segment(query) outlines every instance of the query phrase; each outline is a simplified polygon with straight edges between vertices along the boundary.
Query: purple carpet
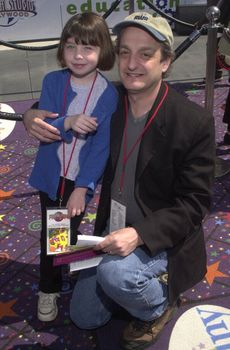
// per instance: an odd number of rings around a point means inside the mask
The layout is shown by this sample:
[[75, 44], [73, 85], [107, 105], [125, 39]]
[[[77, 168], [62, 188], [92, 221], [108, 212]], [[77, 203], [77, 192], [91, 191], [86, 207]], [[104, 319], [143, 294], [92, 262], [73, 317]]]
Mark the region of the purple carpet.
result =
[[[37, 191], [29, 186], [28, 179], [32, 167], [38, 144], [36, 140], [28, 136], [21, 122], [17, 122], [16, 128], [8, 138], [0, 142], [0, 298], [0, 350], [31, 350], [42, 349], [65, 350], [90, 350], [94, 349], [107, 350], [120, 350], [119, 342], [123, 326], [127, 321], [120, 316], [115, 317], [105, 326], [93, 333], [80, 330], [73, 325], [69, 316], [69, 302], [75, 281], [74, 276], [69, 276], [67, 268], [63, 272], [63, 283], [61, 295], [59, 302], [59, 314], [55, 322], [43, 323], [37, 320], [36, 311], [38, 285], [39, 239], [41, 224], [39, 203]], [[174, 318], [166, 326], [157, 342], [148, 349], [155, 350], [197, 350], [201, 349], [210, 350], [225, 350], [230, 349], [230, 331], [229, 326], [230, 312], [229, 308], [230, 300], [229, 258], [230, 254], [230, 173], [215, 180], [213, 192], [213, 205], [211, 213], [203, 221], [208, 259], [207, 262], [208, 272], [205, 278], [196, 286], [182, 295], [182, 304]], [[216, 83], [215, 92], [214, 114], [216, 129], [217, 155], [223, 159], [230, 160], [230, 147], [221, 144], [226, 127], [222, 122], [222, 117], [229, 86], [226, 80]], [[203, 106], [205, 93], [203, 84], [191, 83], [178, 83], [173, 86], [197, 103]], [[82, 233], [87, 234], [92, 233], [100, 191], [99, 187], [93, 200], [89, 205], [81, 226]], [[23, 112], [32, 105], [34, 101], [8, 102], [18, 113]], [[193, 318], [192, 310], [201, 316], [200, 321], [196, 323]], [[190, 340], [189, 335], [197, 327], [197, 331]], [[201, 327], [206, 333], [206, 338], [201, 335]], [[183, 346], [186, 333], [187, 347]], [[191, 312], [189, 324], [186, 315]], [[222, 309], [214, 312], [216, 305]], [[204, 308], [209, 305], [208, 311]]]

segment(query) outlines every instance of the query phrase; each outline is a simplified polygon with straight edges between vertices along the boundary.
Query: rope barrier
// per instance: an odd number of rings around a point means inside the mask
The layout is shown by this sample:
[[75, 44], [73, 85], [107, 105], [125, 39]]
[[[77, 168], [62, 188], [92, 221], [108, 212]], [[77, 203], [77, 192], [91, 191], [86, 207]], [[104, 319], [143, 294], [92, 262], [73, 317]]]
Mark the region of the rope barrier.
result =
[[36, 47], [30, 46], [19, 45], [14, 43], [7, 42], [2, 40], [0, 40], [0, 44], [4, 45], [4, 46], [16, 49], [28, 51], [38, 51], [54, 49], [58, 47], [58, 43], [56, 44], [45, 46]]
[[102, 17], [105, 19], [113, 12], [120, 3], [122, 0], [118, 0], [113, 3], [112, 4], [109, 10], [107, 10], [107, 11]]
[[[19, 45], [19, 44], [7, 42], [3, 40], [0, 40], [0, 44], [5, 46], [8, 47], [20, 50], [29, 51], [39, 51], [55, 49], [58, 47], [58, 43], [56, 44], [45, 46], [35, 46], [37, 47], [29, 46]], [[123, 0], [116, 0], [102, 17], [105, 19], [113, 12], [120, 3]]]
[[23, 114], [15, 113], [4, 112], [0, 111], [0, 119], [2, 119], [14, 121], [22, 121], [23, 119]]
[[[11, 42], [7, 42], [3, 40], [0, 40], [0, 44], [10, 48], [27, 51], [39, 51], [56, 49], [58, 47], [58, 43], [56, 44], [45, 46], [35, 46], [37, 47], [31, 46], [27, 46]], [[159, 9], [154, 5], [147, 0], [143, 0], [144, 3], [156, 12], [170, 21], [187, 26], [192, 27], [196, 26], [195, 25], [190, 23], [185, 22], [168, 15]], [[105, 19], [115, 10], [122, 0], [116, 0], [111, 6], [104, 14], [102, 17]]]
[[195, 24], [188, 23], [180, 20], [174, 17], [170, 16], [159, 9], [157, 7], [147, 0], [143, 0], [143, 2], [156, 12], [170, 21], [175, 22], [179, 24], [194, 28], [195, 26]]

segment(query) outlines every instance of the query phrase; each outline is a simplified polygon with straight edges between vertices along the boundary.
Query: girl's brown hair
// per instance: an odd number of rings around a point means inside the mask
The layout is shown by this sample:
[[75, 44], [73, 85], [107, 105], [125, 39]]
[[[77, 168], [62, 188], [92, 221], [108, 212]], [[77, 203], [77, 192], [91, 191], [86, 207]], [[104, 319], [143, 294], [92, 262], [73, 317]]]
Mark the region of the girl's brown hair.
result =
[[97, 46], [100, 47], [100, 54], [98, 64], [98, 69], [105, 71], [105, 70], [109, 70], [113, 67], [115, 60], [115, 54], [113, 44], [110, 35], [108, 27], [105, 20], [99, 15], [95, 13], [92, 12], [88, 13], [83, 13], [72, 16], [67, 22], [64, 27], [61, 35], [60, 42], [58, 48], [57, 55], [57, 59], [60, 64], [62, 68], [66, 67], [64, 56], [64, 46], [69, 38], [74, 38], [76, 43], [77, 44]]

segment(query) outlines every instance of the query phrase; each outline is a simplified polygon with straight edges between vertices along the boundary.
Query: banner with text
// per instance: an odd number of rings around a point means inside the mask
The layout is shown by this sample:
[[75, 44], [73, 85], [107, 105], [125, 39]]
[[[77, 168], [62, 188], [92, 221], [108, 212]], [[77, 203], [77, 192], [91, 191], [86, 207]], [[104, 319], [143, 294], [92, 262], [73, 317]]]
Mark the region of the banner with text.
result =
[[[10, 42], [36, 41], [38, 40], [59, 39], [63, 27], [67, 20], [76, 13], [89, 12], [94, 11], [103, 16], [109, 9], [115, 0], [80, 0], [76, 1], [72, 0], [0, 0], [0, 40]], [[141, 0], [123, 0], [116, 8], [106, 19], [109, 27], [111, 28], [118, 22], [130, 13], [130, 4], [134, 4], [134, 11], [145, 11], [154, 12]], [[150, 0], [155, 6], [167, 14], [173, 16], [176, 10], [176, 6], [183, 0]]]

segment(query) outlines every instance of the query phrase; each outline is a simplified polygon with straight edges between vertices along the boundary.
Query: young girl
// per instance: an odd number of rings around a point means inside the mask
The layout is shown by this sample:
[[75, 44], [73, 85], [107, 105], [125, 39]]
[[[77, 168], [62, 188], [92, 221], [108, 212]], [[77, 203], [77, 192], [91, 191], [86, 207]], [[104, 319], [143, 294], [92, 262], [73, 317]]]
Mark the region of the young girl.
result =
[[60, 130], [62, 141], [50, 143], [41, 143], [38, 152], [34, 167], [29, 181], [31, 185], [39, 190], [42, 218], [40, 266], [40, 276], [38, 310], [38, 319], [42, 321], [51, 321], [55, 319], [58, 311], [56, 302], [62, 285], [61, 267], [53, 267], [53, 257], [46, 253], [47, 246], [46, 239], [46, 208], [59, 206], [68, 208], [68, 215], [71, 219], [71, 244], [76, 243], [76, 232], [84, 213], [86, 204], [92, 197], [97, 184], [103, 173], [109, 150], [110, 120], [112, 113], [116, 110], [117, 98], [116, 88], [97, 70], [108, 70], [112, 68], [115, 60], [115, 56], [108, 28], [102, 17], [94, 13], [83, 13], [71, 17], [63, 29], [57, 54], [57, 58], [63, 69], [48, 73], [44, 79], [38, 108], [58, 113], [57, 119], [50, 119], [45, 120]]

